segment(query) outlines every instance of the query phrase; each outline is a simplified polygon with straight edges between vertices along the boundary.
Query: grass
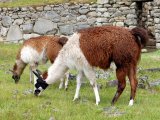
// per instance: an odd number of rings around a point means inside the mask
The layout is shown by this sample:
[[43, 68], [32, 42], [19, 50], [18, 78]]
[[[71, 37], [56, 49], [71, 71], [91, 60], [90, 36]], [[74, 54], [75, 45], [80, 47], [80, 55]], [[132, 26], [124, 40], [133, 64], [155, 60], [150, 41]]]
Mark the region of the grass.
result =
[[87, 3], [96, 2], [96, 0], [13, 0], [12, 2], [0, 3], [0, 7], [12, 7], [27, 6], [31, 6], [36, 5], [37, 6], [42, 5], [55, 4], [68, 2], [67, 3], [69, 2], [74, 3], [72, 2], [77, 3]]
[[[133, 107], [128, 107], [129, 98], [130, 94], [130, 88], [129, 83], [120, 98], [115, 105], [115, 107], [111, 107], [110, 104], [116, 90], [116, 87], [105, 87], [106, 80], [98, 80], [98, 83], [102, 83], [104, 88], [100, 89], [100, 93], [101, 101], [99, 106], [95, 106], [95, 99], [93, 91], [88, 82], [82, 86], [80, 93], [80, 99], [74, 102], [72, 101], [75, 91], [76, 84], [74, 80], [69, 82], [69, 87], [68, 91], [63, 90], [65, 89], [59, 90], [58, 87], [59, 83], [57, 82], [56, 84], [50, 85], [48, 89], [44, 91], [40, 97], [36, 97], [31, 93], [26, 91], [33, 89], [33, 84], [29, 83], [29, 70], [27, 67], [20, 80], [19, 84], [14, 84], [14, 82], [11, 78], [11, 74], [8, 71], [9, 67], [10, 69], [14, 63], [16, 54], [18, 49], [21, 45], [13, 44], [6, 44], [0, 43], [0, 104], [0, 119], [3, 120], [47, 120], [53, 118], [56, 120], [117, 120], [139, 120], [143, 119], [148, 120], [158, 120], [160, 111], [159, 106], [160, 94], [160, 87], [154, 88], [152, 90], [138, 89], [137, 92], [136, 99], [135, 103]], [[160, 55], [160, 50], [154, 52], [142, 54], [141, 62], [139, 63], [139, 67], [146, 68], [144, 69], [151, 68], [155, 68], [160, 67], [160, 61], [159, 63]], [[149, 76], [149, 80], [153, 81], [159, 79], [159, 72], [145, 72], [143, 73], [138, 73], [138, 76], [147, 74]], [[118, 117], [117, 112], [124, 113]], [[106, 109], [104, 112], [104, 107]], [[115, 79], [114, 77], [111, 78]]]

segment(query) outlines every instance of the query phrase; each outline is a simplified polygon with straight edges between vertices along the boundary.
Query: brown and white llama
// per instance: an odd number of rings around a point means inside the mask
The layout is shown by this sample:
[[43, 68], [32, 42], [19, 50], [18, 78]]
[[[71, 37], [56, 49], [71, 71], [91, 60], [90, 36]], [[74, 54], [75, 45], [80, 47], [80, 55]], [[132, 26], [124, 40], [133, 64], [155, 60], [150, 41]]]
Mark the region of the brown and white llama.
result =
[[[66, 37], [52, 36], [41, 36], [39, 37], [31, 38], [25, 41], [24, 42], [22, 46], [19, 50], [16, 59], [16, 61], [13, 67], [13, 70], [11, 70], [13, 74], [12, 78], [14, 79], [16, 83], [18, 82], [27, 64], [31, 65], [30, 66], [30, 82], [32, 82], [33, 76], [33, 75], [32, 71], [37, 69], [39, 63], [45, 64], [48, 61], [46, 60], [50, 60], [51, 63], [53, 63], [58, 54], [62, 47], [65, 43], [67, 39]], [[63, 86], [63, 84], [64, 78], [62, 78], [60, 83], [59, 88], [62, 88]], [[68, 77], [65, 79], [67, 79], [65, 84], [65, 88], [67, 88], [68, 82]]]
[[40, 76], [39, 76], [35, 85], [36, 89], [35, 94], [39, 95], [48, 85], [53, 83], [63, 76], [68, 69], [76, 68], [79, 72], [77, 80], [77, 84], [76, 93], [74, 99], [79, 98], [79, 92], [81, 84], [81, 79], [84, 74], [89, 80], [93, 88], [95, 94], [96, 100], [96, 104], [98, 105], [100, 101], [99, 93], [97, 87], [95, 72], [95, 66], [105, 70], [110, 67], [111, 62], [114, 62], [116, 66], [116, 74], [118, 81], [118, 86], [115, 95], [112, 100], [113, 105], [117, 100], [123, 91], [126, 85], [126, 76], [128, 76], [130, 82], [131, 90], [129, 105], [132, 106], [134, 102], [136, 91], [138, 81], [136, 77], [136, 70], [138, 61], [140, 57], [141, 52], [141, 48], [143, 48], [148, 40], [148, 35], [145, 29], [137, 27], [130, 30], [126, 28], [122, 27], [110, 26], [102, 26], [100, 27], [94, 27], [86, 29], [81, 30], [71, 36], [63, 47], [55, 60], [54, 64], [51, 65], [48, 70], [48, 75], [45, 80]]

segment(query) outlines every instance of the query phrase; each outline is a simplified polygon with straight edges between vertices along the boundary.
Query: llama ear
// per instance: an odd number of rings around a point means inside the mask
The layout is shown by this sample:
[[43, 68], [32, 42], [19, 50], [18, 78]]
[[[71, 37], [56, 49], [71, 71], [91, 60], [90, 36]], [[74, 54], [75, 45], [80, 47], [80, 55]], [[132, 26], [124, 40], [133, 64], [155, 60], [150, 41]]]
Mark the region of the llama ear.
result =
[[37, 75], [37, 78], [41, 78], [41, 76], [36, 72], [38, 71], [34, 72], [36, 71], [31, 71], [33, 72], [36, 77]]
[[37, 74], [40, 76], [42, 75], [42, 72], [40, 70], [36, 69]]

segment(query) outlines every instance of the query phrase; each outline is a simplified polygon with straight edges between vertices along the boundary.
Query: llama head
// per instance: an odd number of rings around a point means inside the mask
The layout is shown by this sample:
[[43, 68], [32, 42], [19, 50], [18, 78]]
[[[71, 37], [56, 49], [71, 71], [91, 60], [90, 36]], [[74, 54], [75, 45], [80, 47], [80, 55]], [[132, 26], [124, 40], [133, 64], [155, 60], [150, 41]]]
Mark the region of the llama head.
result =
[[20, 81], [21, 74], [22, 74], [24, 69], [26, 66], [26, 65], [23, 61], [19, 60], [16, 60], [16, 63], [14, 65], [12, 71], [10, 68], [10, 70], [12, 73], [12, 79], [16, 80], [15, 81], [15, 83], [18, 83], [19, 79]]
[[41, 73], [40, 75], [39, 70], [35, 70], [37, 71], [32, 71], [37, 77], [37, 79], [35, 85], [34, 95], [37, 96], [44, 90], [48, 87], [48, 85], [44, 79], [43, 77], [42, 79]]

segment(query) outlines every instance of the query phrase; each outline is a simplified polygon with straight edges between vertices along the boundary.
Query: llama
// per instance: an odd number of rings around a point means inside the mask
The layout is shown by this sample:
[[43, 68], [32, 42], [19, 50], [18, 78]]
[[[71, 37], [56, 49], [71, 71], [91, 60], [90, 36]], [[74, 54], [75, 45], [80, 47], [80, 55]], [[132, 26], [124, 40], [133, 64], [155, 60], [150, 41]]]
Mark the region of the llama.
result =
[[95, 68], [98, 67], [105, 70], [110, 67], [111, 62], [114, 62], [116, 66], [116, 74], [118, 81], [118, 86], [115, 95], [112, 100], [111, 104], [114, 105], [120, 96], [124, 89], [126, 85], [126, 76], [128, 76], [130, 82], [131, 90], [130, 96], [129, 107], [133, 105], [135, 97], [137, 85], [138, 82], [136, 76], [136, 72], [137, 64], [140, 58], [141, 49], [145, 46], [148, 40], [148, 35], [146, 31], [142, 28], [137, 27], [130, 30], [126, 28], [122, 27], [110, 26], [103, 26], [99, 27], [94, 27], [80, 30], [71, 36], [63, 47], [55, 60], [54, 64], [51, 65], [48, 70], [48, 77], [44, 80], [40, 75], [35, 85], [36, 89], [34, 93], [38, 95], [45, 89], [46, 89], [49, 84], [52, 84], [60, 78], [69, 69], [76, 68], [79, 73], [78, 75], [76, 93], [74, 99], [79, 98], [79, 92], [81, 84], [81, 79], [84, 74], [89, 80], [93, 88], [95, 94], [96, 102], [97, 106], [100, 101], [99, 93], [97, 87], [95, 72]]
[[[63, 45], [64, 45], [67, 39], [66, 37], [50, 36], [39, 36], [41, 37], [30, 38], [30, 39], [25, 41], [22, 46], [19, 50], [16, 58], [16, 62], [13, 67], [13, 70], [10, 70], [13, 74], [12, 78], [15, 80], [15, 83], [18, 83], [19, 80], [21, 75], [23, 72], [27, 64], [31, 65], [30, 66], [30, 82], [32, 82], [33, 75], [32, 71], [36, 69], [37, 69], [39, 63], [45, 64], [47, 62], [48, 58], [52, 64], [53, 63]], [[64, 78], [62, 78], [60, 83], [59, 88], [62, 88], [63, 86], [63, 84]], [[68, 84], [68, 78], [65, 79], [67, 79], [65, 84], [65, 88], [67, 88]]]

